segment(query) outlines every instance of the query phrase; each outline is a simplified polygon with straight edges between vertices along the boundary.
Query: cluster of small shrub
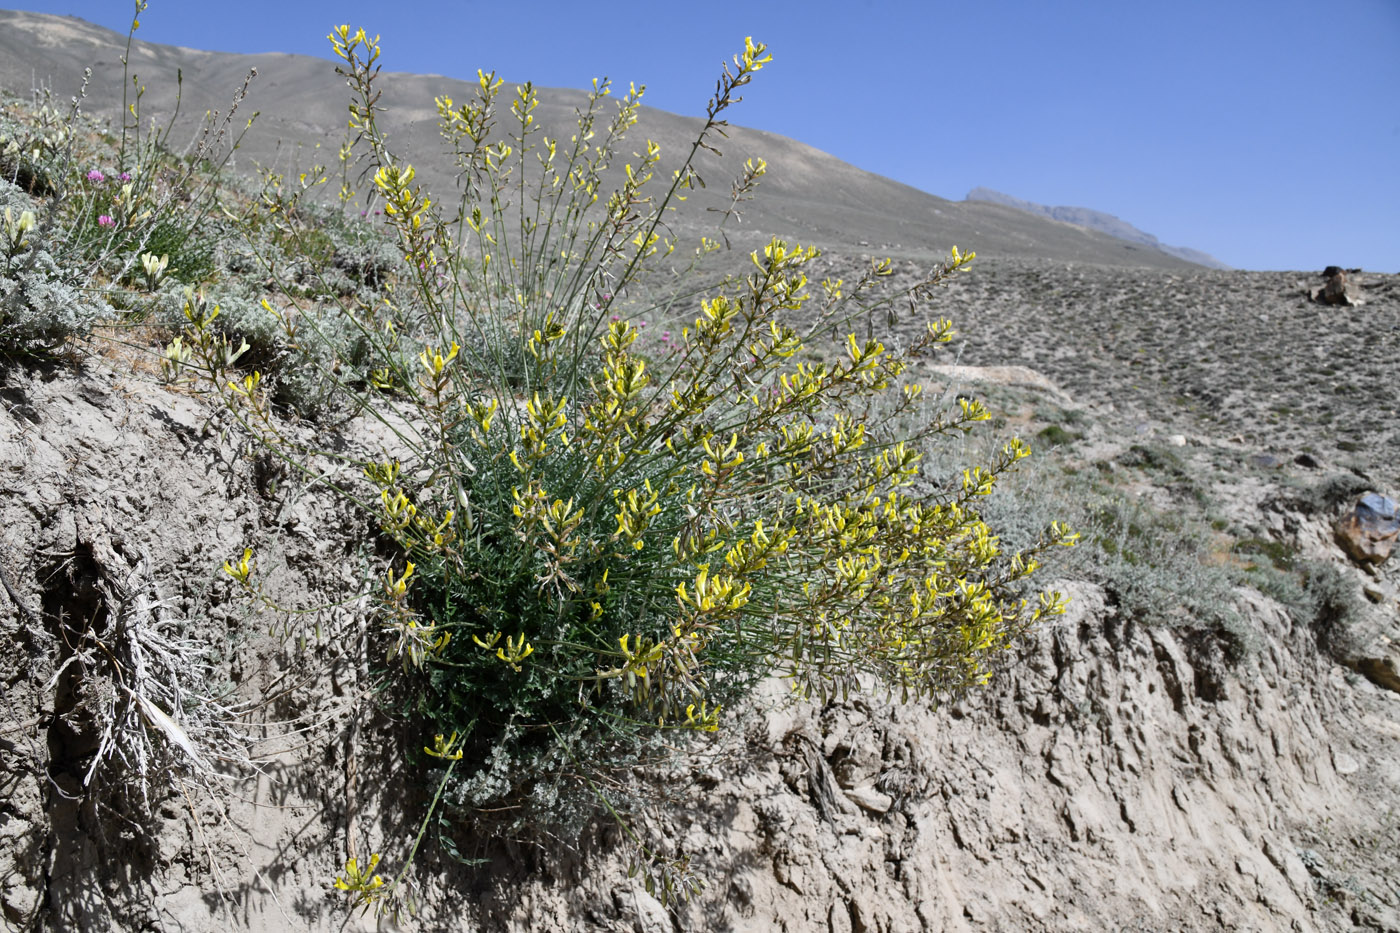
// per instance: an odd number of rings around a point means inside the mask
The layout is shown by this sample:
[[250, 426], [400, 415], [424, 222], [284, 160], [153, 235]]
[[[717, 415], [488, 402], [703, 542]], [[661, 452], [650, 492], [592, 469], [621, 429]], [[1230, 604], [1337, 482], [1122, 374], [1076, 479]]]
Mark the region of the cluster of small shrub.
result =
[[[328, 179], [315, 169], [290, 186], [270, 175], [245, 223], [247, 262], [261, 269], [277, 294], [256, 298], [274, 328], [329, 330], [324, 317], [307, 324], [305, 302], [323, 298], [349, 333], [336, 365], [306, 357], [331, 396], [394, 432], [397, 454], [360, 463], [367, 484], [338, 490], [376, 519], [389, 564], [378, 581], [381, 699], [423, 747], [413, 762], [434, 796], [393, 884], [352, 863], [338, 882], [364, 906], [390, 904], [428, 826], [447, 852], [490, 819], [496, 831], [570, 839], [585, 816], [627, 808], [627, 774], [644, 754], [671, 755], [684, 735], [723, 730], [759, 678], [783, 675], [799, 690], [823, 696], [871, 686], [914, 698], [956, 693], [985, 683], [991, 664], [1031, 623], [1062, 608], [1058, 595], [1025, 588], [1042, 551], [1075, 538], [1054, 520], [1014, 551], [1001, 546], [982, 517], [982, 502], [1027, 450], [1016, 439], [938, 476], [924, 465], [938, 439], [968, 431], [987, 414], [974, 400], [931, 406], [905, 374], [908, 361], [948, 340], [949, 322], [929, 321], [925, 337], [892, 351], [865, 329], [829, 349], [812, 339], [866, 320], [894, 318], [971, 259], [957, 252], [909, 289], [880, 291], [890, 265], [876, 262], [860, 281], [807, 281], [819, 251], [775, 239], [750, 257], [747, 274], [698, 288], [693, 275], [722, 243], [674, 241], [668, 213], [698, 180], [688, 160], [666, 177], [650, 142], [625, 165], [619, 190], [605, 195], [641, 103], [637, 88], [614, 104], [607, 82], [595, 85], [567, 142], [535, 125], [536, 91], [482, 74], [472, 100], [437, 99], [441, 131], [457, 160], [461, 209], [447, 216], [376, 127], [378, 41], [344, 27], [331, 35], [352, 93], [349, 161], [364, 159], [371, 192], [343, 191], [338, 215], [318, 215], [303, 195]], [[309, 470], [310, 458], [268, 416], [277, 396], [241, 356], [241, 374], [209, 380], [241, 423], [285, 460]], [[691, 157], [725, 126], [721, 115], [768, 58], [751, 40], [720, 78]], [[220, 339], [209, 311], [186, 307], [188, 344], [217, 370]], [[395, 242], [392, 258], [370, 239], [342, 249], [358, 220], [378, 203]], [[735, 205], [747, 198], [767, 167], [750, 160], [733, 183]], [[257, 594], [257, 557], [248, 550], [227, 572]], [[667, 869], [645, 877], [672, 893], [689, 875]], [[651, 864], [675, 864], [633, 836]], [[679, 277], [646, 274], [663, 263], [683, 269]], [[903, 434], [889, 428], [904, 419], [919, 426]]]
[[[1186, 507], [1165, 510], [1126, 492], [1112, 477], [1079, 470], [1066, 470], [1061, 459], [1038, 458], [1009, 480], [984, 504], [985, 519], [1000, 531], [1006, 547], [1014, 549], [1032, 537], [1037, 524], [1052, 515], [1074, 526], [1081, 534], [1080, 547], [1054, 553], [1043, 570], [1048, 577], [1085, 580], [1101, 586], [1121, 619], [1133, 624], [1156, 625], [1211, 634], [1231, 656], [1240, 657], [1249, 650], [1249, 636], [1235, 608], [1237, 578], [1214, 556], [1210, 526], [1203, 509]], [[1173, 461], [1175, 456], [1165, 448], [1138, 448], [1126, 453], [1128, 462]], [[1069, 432], [1061, 430], [1048, 436], [1068, 444]], [[955, 449], [945, 456], [960, 456]]]
[[72, 335], [86, 332], [103, 313], [103, 304], [84, 290], [81, 283], [68, 271], [71, 267], [54, 260], [53, 244], [37, 221], [36, 206], [28, 194], [9, 179], [0, 179], [0, 209], [4, 225], [0, 232], [0, 323], [0, 348], [58, 347]]
[[[169, 129], [139, 134], [139, 116], [117, 129], [86, 116], [79, 100], [61, 111], [42, 93], [32, 99], [0, 98], [0, 352], [11, 355], [51, 352], [103, 326], [120, 339], [121, 328], [136, 323], [153, 324], [175, 337], [189, 324], [184, 310], [192, 301], [220, 309], [211, 327], [235, 346], [246, 345], [241, 364], [265, 372], [278, 404], [307, 417], [337, 411], [333, 386], [343, 372], [363, 381], [364, 340], [344, 319], [346, 309], [379, 305], [400, 259], [377, 218], [308, 202], [292, 216], [271, 217], [258, 209], [265, 186], [223, 172], [224, 163], [238, 141], [227, 134], [227, 120], [202, 136], [198, 148], [179, 154], [167, 148]], [[295, 323], [263, 306], [270, 299], [295, 307]]]
[[[1102, 586], [1120, 615], [1131, 622], [1210, 634], [1233, 661], [1243, 660], [1256, 642], [1236, 608], [1239, 586], [1250, 587], [1277, 601], [1299, 625], [1310, 628], [1324, 648], [1339, 638], [1359, 617], [1360, 604], [1355, 588], [1331, 562], [1301, 558], [1295, 544], [1242, 529], [1229, 530], [1230, 522], [1216, 518], [1206, 479], [1172, 447], [1141, 442], [1130, 446], [1112, 463], [1100, 462], [1098, 470], [1066, 469], [1062, 461], [1041, 457], [1006, 482], [984, 508], [985, 519], [1000, 530], [1008, 547], [1015, 548], [1028, 540], [1037, 524], [1053, 514], [1082, 531], [1081, 547], [1055, 553], [1045, 573], [1094, 582]], [[1288, 485], [1281, 505], [1306, 516], [1332, 515], [1371, 486], [1353, 473], [1334, 473], [1311, 484]], [[1036, 435], [1051, 446], [1071, 445], [1080, 437], [1059, 424], [1079, 424], [1081, 412], [1041, 411], [1036, 417], [1052, 423]], [[1125, 491], [1125, 478], [1144, 475], [1172, 498], [1170, 509]]]

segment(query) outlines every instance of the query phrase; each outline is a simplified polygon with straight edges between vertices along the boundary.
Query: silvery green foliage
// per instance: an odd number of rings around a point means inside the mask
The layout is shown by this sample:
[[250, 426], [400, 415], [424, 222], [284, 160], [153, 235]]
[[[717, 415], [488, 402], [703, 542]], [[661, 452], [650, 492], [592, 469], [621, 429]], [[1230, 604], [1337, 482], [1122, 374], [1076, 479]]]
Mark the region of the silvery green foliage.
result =
[[[55, 260], [51, 252], [50, 232], [41, 220], [26, 236], [21, 247], [11, 251], [9, 242], [0, 243], [0, 348], [28, 350], [56, 347], [69, 337], [86, 335], [106, 310], [103, 304], [81, 288]], [[8, 207], [13, 217], [30, 210], [42, 218], [42, 213], [27, 194], [7, 180], [0, 179], [0, 217]]]
[[[288, 318], [296, 329], [294, 334], [288, 334], [281, 319], [263, 307], [260, 287], [235, 278], [204, 294], [207, 305], [220, 309], [212, 328], [238, 346], [246, 342], [247, 349], [237, 362], [241, 369], [261, 371], [273, 388], [273, 401], [310, 418], [334, 413], [337, 381], [353, 378], [366, 356], [362, 333], [337, 307], [312, 307]], [[155, 300], [154, 319], [177, 330], [186, 324], [184, 308], [190, 292], [187, 287], [164, 282]]]
[[[464, 807], [480, 825], [490, 825], [501, 837], [515, 837], [547, 825], [563, 838], [576, 837], [598, 816], [596, 791], [579, 774], [608, 774], [608, 804], [622, 812], [630, 812], [644, 805], [647, 793], [633, 772], [608, 763], [620, 761], [642, 762], [665, 754], [666, 744], [660, 736], [640, 733], [612, 735], [611, 743], [570, 731], [558, 735], [554, 743], [522, 752], [522, 727], [512, 724], [505, 727], [480, 768], [473, 772], [456, 774], [444, 795], [452, 807]], [[523, 776], [530, 780], [529, 798], [495, 816], [490, 808], [517, 793]]]
[[[1241, 579], [1210, 559], [1210, 530], [1203, 518], [1186, 509], [1165, 511], [1085, 475], [1066, 473], [1054, 458], [1034, 458], [1027, 467], [998, 484], [997, 491], [977, 504], [981, 517], [998, 530], [1000, 542], [1008, 551], [1024, 548], [1050, 521], [1061, 518], [1083, 533], [1081, 546], [1053, 551], [1045, 557], [1045, 570], [1051, 577], [1083, 580], [1103, 586], [1119, 618], [1132, 624], [1211, 633], [1233, 660], [1247, 656], [1254, 641], [1236, 607], [1236, 588], [1242, 581], [1291, 606], [1295, 600], [1275, 587], [1288, 586], [1298, 592], [1298, 581], [1287, 573]], [[976, 456], [999, 438], [965, 438], [961, 444], [942, 444], [925, 447], [930, 475], [948, 475], [960, 456]], [[1172, 456], [1168, 450], [1148, 452], [1157, 457]]]
[[243, 287], [235, 281], [209, 292], [208, 301], [220, 309], [220, 315], [215, 321], [216, 329], [235, 339], [241, 339], [249, 344], [252, 356], [270, 367], [281, 361], [283, 356], [300, 348], [300, 344], [286, 338], [276, 317], [264, 309], [259, 298], [250, 293], [251, 289]]
[[0, 178], [38, 196], [46, 196], [53, 193], [55, 189], [50, 167], [43, 164], [43, 157], [62, 150], [68, 138], [68, 128], [57, 122], [58, 114], [46, 107], [34, 115], [40, 125], [30, 126], [0, 116]]
[[342, 222], [330, 226], [335, 239], [334, 265], [347, 278], [358, 286], [376, 287], [386, 281], [391, 271], [401, 265], [403, 261], [394, 242], [381, 232], [362, 223]]

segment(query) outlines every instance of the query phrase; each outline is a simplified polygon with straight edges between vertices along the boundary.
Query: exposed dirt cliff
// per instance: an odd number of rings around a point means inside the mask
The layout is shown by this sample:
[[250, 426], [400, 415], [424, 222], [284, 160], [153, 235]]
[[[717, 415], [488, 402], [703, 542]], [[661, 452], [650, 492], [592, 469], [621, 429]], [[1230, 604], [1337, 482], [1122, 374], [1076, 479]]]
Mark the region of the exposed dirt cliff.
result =
[[[984, 692], [935, 710], [859, 697], [823, 705], [790, 701], [771, 683], [767, 708], [671, 770], [640, 775], [664, 804], [636, 829], [691, 857], [708, 884], [700, 896], [668, 910], [627, 879], [628, 851], [612, 827], [542, 848], [475, 840], [482, 863], [465, 867], [427, 850], [415, 868], [419, 914], [404, 929], [726, 931], [1400, 929], [1400, 697], [1339, 662], [1397, 635], [1395, 591], [1386, 568], [1371, 578], [1349, 566], [1331, 539], [1331, 513], [1303, 502], [1300, 484], [1274, 463], [1207, 481], [1221, 515], [1302, 557], [1331, 563], [1360, 600], [1346, 641], [1257, 588], [1242, 585], [1227, 594], [1238, 620], [1234, 644], [1190, 625], [1143, 624], [1110, 586], [1066, 577], [1072, 612], [1037, 634]], [[3, 718], [0, 722], [0, 905], [7, 925], [22, 929], [219, 930], [373, 929], [328, 884], [350, 854], [401, 858], [426, 804], [402, 770], [404, 737], [364, 701], [368, 620], [354, 601], [306, 618], [288, 638], [235, 593], [218, 567], [253, 542], [281, 602], [306, 608], [344, 599], [358, 573], [364, 522], [261, 457], [192, 396], [162, 386], [126, 353], [40, 366], [7, 362], [0, 371], [0, 621]], [[164, 655], [190, 661], [183, 681], [215, 697], [228, 722], [202, 722], [214, 777], [199, 778], [175, 732], [127, 696], [142, 664], [158, 674]], [[1120, 465], [1142, 435], [1098, 408], [1073, 426], [1082, 459]], [[1046, 384], [991, 387], [1012, 426], [1034, 431], [1068, 399]], [[145, 787], [105, 749], [104, 735], [113, 710], [151, 751]], [[1205, 463], [1238, 447], [1193, 436], [1181, 439], [1182, 470], [1205, 477]], [[182, 634], [194, 626], [209, 649], [182, 656]], [[375, 444], [354, 424], [325, 443]], [[1171, 483], [1161, 477], [1143, 496], [1172, 504]]]

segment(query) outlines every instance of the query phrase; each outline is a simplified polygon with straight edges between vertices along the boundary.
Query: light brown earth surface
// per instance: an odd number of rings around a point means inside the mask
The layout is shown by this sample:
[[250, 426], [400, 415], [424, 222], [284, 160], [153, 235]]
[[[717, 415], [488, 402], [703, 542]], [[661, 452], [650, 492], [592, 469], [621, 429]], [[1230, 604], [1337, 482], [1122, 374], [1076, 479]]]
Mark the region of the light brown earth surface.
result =
[[[708, 884], [694, 900], [666, 908], [626, 877], [630, 850], [606, 818], [582, 836], [527, 845], [482, 836], [461, 840], [466, 866], [428, 844], [413, 870], [416, 915], [398, 926], [433, 931], [763, 931], [855, 933], [956, 930], [1400, 930], [1400, 628], [1395, 559], [1368, 573], [1351, 564], [1333, 540], [1332, 523], [1364, 490], [1400, 494], [1396, 389], [1400, 276], [1360, 274], [1361, 308], [1320, 307], [1304, 298], [1317, 273], [1212, 271], [1004, 207], [945, 201], [860, 172], [792, 141], [739, 129], [729, 155], [766, 154], [776, 177], [735, 244], [776, 233], [833, 248], [812, 277], [856, 277], [868, 251], [896, 255], [896, 285], [955, 243], [982, 256], [913, 316], [875, 325], [905, 340], [931, 316], [954, 317], [961, 334], [922, 374], [934, 395], [977, 394], [997, 413], [992, 425], [929, 467], [946, 471], [1013, 431], [1031, 440], [1038, 456], [988, 504], [988, 519], [1013, 542], [1052, 517], [1081, 523], [1087, 542], [1041, 571], [1073, 597], [1070, 614], [1035, 633], [982, 693], [933, 709], [858, 698], [823, 705], [791, 702], [771, 683], [768, 704], [663, 772], [640, 768], [633, 780], [661, 802], [635, 828], [665, 856], [690, 855]], [[218, 568], [247, 544], [257, 549], [260, 574], [283, 604], [304, 609], [344, 600], [362, 574], [366, 521], [280, 471], [194, 396], [159, 385], [150, 354], [100, 339], [48, 364], [0, 359], [0, 919], [15, 930], [394, 930], [394, 923], [352, 913], [330, 882], [349, 857], [384, 852], [383, 873], [396, 871], [428, 805], [404, 762], [408, 737], [366, 701], [372, 621], [357, 601], [312, 614], [275, 633]], [[0, 85], [71, 79], [90, 61], [109, 94], [120, 38], [75, 20], [0, 11]], [[325, 62], [258, 55], [270, 138], [335, 139], [345, 103]], [[106, 674], [114, 666], [197, 687], [220, 704], [180, 703], [179, 721], [220, 739], [198, 750], [218, 775], [199, 779], [171, 728], [132, 712]], [[136, 54], [156, 109], [176, 66], [185, 69], [188, 109], [222, 106], [250, 60], [138, 43]], [[145, 788], [101, 752], [101, 710], [127, 708], [128, 742], [148, 749], [153, 778]], [[398, 75], [404, 142], [432, 138], [419, 118], [443, 81]], [[353, 422], [319, 439], [351, 450], [375, 447], [373, 433]], [[673, 115], [649, 113], [658, 139], [678, 146], [694, 126]], [[164, 668], [160, 659], [194, 631], [209, 649]], [[541, 119], [566, 116], [576, 94], [549, 92]], [[1331, 582], [1325, 600], [1300, 589], [1298, 567]]]
[[[650, 837], [693, 856], [709, 884], [692, 902], [667, 909], [625, 879], [628, 854], [612, 830], [542, 849], [479, 844], [487, 863], [464, 869], [429, 849], [415, 868], [420, 915], [403, 927], [430, 930], [725, 930], [746, 931], [1400, 929], [1400, 695], [1356, 673], [1360, 658], [1393, 654], [1397, 610], [1391, 565], [1372, 578], [1349, 565], [1330, 537], [1339, 503], [1313, 493], [1329, 476], [1394, 493], [1397, 480], [1381, 449], [1338, 450], [1358, 421], [1385, 444], [1384, 361], [1354, 362], [1363, 335], [1394, 342], [1394, 278], [1371, 278], [1363, 309], [1317, 309], [1295, 297], [1292, 276], [1209, 272], [1187, 274], [986, 264], [936, 300], [969, 322], [962, 363], [991, 368], [939, 371], [991, 399], [1007, 429], [1033, 437], [1059, 423], [1080, 437], [1044, 454], [1011, 500], [1028, 508], [1068, 470], [1091, 468], [1167, 510], [1204, 497], [1226, 535], [1272, 541], [1336, 567], [1362, 609], [1339, 639], [1254, 588], [1231, 592], [1248, 650], [1236, 661], [1219, 634], [1191, 624], [1144, 624], [1112, 589], [1060, 569], [1073, 611], [1035, 636], [983, 693], [936, 711], [859, 698], [818, 707], [781, 699], [669, 773], [642, 775], [670, 799], [644, 825]], [[402, 772], [401, 735], [355, 700], [364, 685], [364, 619], [351, 607], [317, 619], [331, 636], [304, 647], [269, 635], [216, 569], [243, 542], [255, 543], [282, 595], [307, 606], [346, 592], [357, 520], [289, 482], [270, 488], [265, 467], [192, 397], [160, 386], [121, 351], [48, 366], [6, 365], [0, 390], [0, 561], [24, 610], [5, 594], [0, 829], [0, 905], [7, 925], [24, 929], [219, 930], [374, 929], [328, 886], [351, 845], [392, 859], [423, 813]], [[156, 782], [148, 805], [127, 786], [78, 792], [94, 746], [84, 664], [68, 666], [63, 627], [86, 615], [97, 629], [116, 633], [145, 595], [171, 622], [218, 632], [208, 683], [248, 703], [237, 728], [259, 769], [224, 765], [229, 777], [201, 785], [169, 754], [174, 783]], [[1335, 360], [1346, 391], [1316, 397], [1294, 383]], [[1226, 410], [1177, 400], [1196, 385], [1233, 400]], [[1311, 421], [1283, 420], [1274, 402], [1297, 405]], [[1170, 611], [1176, 583], [1158, 579], [1159, 599]], [[1322, 321], [1331, 323], [1312, 343], [1295, 336]]]

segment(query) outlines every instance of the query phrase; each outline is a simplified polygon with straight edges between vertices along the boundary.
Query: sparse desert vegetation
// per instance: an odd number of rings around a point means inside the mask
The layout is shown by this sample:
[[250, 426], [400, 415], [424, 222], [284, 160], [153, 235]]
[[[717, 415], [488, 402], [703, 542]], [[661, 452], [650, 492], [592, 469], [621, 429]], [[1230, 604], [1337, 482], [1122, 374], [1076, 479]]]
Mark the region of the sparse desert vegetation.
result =
[[[1390, 565], [1359, 568], [1333, 542], [1333, 521], [1363, 492], [1397, 486], [1380, 440], [1396, 428], [1391, 376], [1400, 312], [1393, 276], [1362, 275], [1363, 308], [1310, 305], [1302, 274], [1127, 267], [966, 254], [890, 261], [843, 242], [826, 252], [772, 234], [751, 250], [727, 238], [774, 166], [745, 158], [709, 234], [673, 216], [700, 165], [637, 142], [641, 95], [600, 84], [577, 105], [572, 139], [534, 121], [543, 94], [482, 74], [470, 97], [435, 101], [457, 186], [432, 192], [381, 125], [378, 40], [344, 26], [331, 36], [349, 92], [352, 138], [318, 163], [240, 174], [227, 164], [247, 126], [240, 91], [186, 150], [135, 102], [112, 123], [43, 96], [0, 99], [0, 438], [5, 710], [3, 918], [18, 929], [453, 928], [625, 930], [1268, 927], [1389, 929], [1400, 914], [1394, 829], [1396, 590]], [[702, 153], [768, 54], [750, 39], [723, 72], [690, 153]]]

